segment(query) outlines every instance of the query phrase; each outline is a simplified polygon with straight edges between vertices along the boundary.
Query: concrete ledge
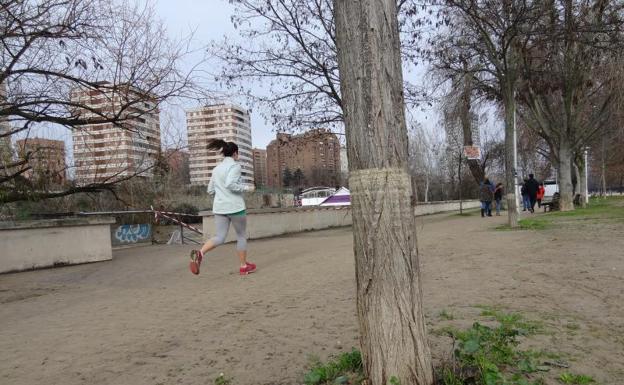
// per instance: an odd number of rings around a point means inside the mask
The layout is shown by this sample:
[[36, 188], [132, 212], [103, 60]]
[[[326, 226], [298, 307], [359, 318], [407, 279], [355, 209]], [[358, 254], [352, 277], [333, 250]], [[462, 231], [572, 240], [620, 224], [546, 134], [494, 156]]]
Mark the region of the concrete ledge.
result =
[[[459, 211], [460, 203], [459, 201], [440, 201], [436, 202], [428, 202], [426, 203], [420, 202], [416, 205], [415, 210], [415, 216], [427, 215], [445, 212], [454, 211]], [[481, 206], [481, 202], [477, 200], [469, 200], [467, 201], [463, 201], [462, 204], [463, 209], [469, 209], [478, 208]]]
[[110, 225], [115, 223], [114, 219], [106, 218], [66, 218], [55, 220], [0, 222], [0, 273], [20, 271], [47, 267], [68, 265], [108, 260], [112, 260], [112, 255]]
[[[281, 208], [247, 210], [248, 217], [247, 230], [248, 239], [257, 239], [313, 230], [319, 230], [352, 225], [351, 206], [339, 206], [327, 207], [309, 206], [311, 207]], [[417, 216], [459, 210], [459, 201], [446, 201], [443, 202], [419, 203], [415, 208], [415, 215]], [[216, 230], [213, 218], [214, 214], [210, 211], [203, 211], [198, 214], [202, 216], [204, 237], [205, 241], [214, 236]], [[464, 209], [480, 207], [480, 202], [475, 200], [462, 202]], [[235, 241], [236, 237], [232, 228], [227, 235], [226, 242]]]
[[[350, 207], [336, 207], [316, 208], [290, 208], [270, 209], [248, 210], [248, 216], [247, 231], [248, 239], [255, 239], [264, 238], [305, 231], [326, 229], [336, 227], [350, 226], [352, 222]], [[203, 216], [203, 226], [204, 240], [208, 240], [215, 235], [215, 226], [212, 212], [208, 212], [204, 211], [199, 214]], [[236, 241], [234, 230], [233, 229], [228, 234], [226, 242]]]
[[19, 221], [8, 221], [0, 222], [0, 231], [7, 230], [33, 229], [38, 228], [58, 227], [69, 226], [85, 226], [103, 224], [109, 225], [115, 223], [115, 220], [111, 218], [97, 218], [72, 218], [50, 219], [41, 220]]

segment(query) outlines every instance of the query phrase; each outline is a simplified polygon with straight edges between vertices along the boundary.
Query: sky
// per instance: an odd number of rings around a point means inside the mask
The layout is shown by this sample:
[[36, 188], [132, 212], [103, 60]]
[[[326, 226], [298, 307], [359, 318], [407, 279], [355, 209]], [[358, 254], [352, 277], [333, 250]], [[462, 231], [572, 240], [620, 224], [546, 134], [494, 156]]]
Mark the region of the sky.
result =
[[[230, 41], [239, 39], [238, 33], [234, 28], [230, 21], [235, 8], [226, 0], [154, 0], [156, 8], [157, 15], [165, 24], [170, 37], [187, 36], [194, 31], [193, 45], [196, 50], [214, 40], [221, 40], [225, 37]], [[252, 141], [254, 147], [263, 148], [275, 137], [275, 132], [272, 126], [266, 122], [259, 111], [251, 111]], [[435, 108], [430, 108], [426, 110], [414, 109], [411, 116], [421, 124], [425, 129], [430, 131], [439, 129], [438, 114]], [[411, 72], [404, 73], [404, 78], [415, 83], [426, 81], [424, 75], [424, 70], [422, 66]], [[176, 112], [176, 121], [183, 121], [185, 116], [180, 112]], [[245, 107], [245, 100], [231, 100]], [[261, 94], [263, 90], [259, 89], [257, 93]], [[186, 129], [181, 127], [179, 131]], [[213, 72], [217, 72], [213, 67]]]
[[[231, 24], [230, 19], [234, 11], [233, 6], [226, 0], [154, 0], [157, 16], [165, 23], [169, 36], [175, 38], [188, 36], [193, 32], [192, 49], [200, 50], [212, 40], [221, 40], [225, 37], [231, 40], [238, 40], [238, 34]], [[251, 111], [252, 143], [254, 147], [263, 148], [274, 138], [275, 134], [272, 127], [266, 123], [260, 113]], [[201, 59], [199, 53], [195, 56], [187, 59], [190, 66]], [[185, 119], [183, 114], [179, 111], [173, 111], [176, 121]], [[179, 134], [186, 135], [184, 124], [176, 126], [181, 128]], [[245, 107], [245, 100], [230, 100]], [[197, 102], [187, 102], [187, 107], [197, 107]], [[218, 72], [213, 68], [208, 68], [214, 72]]]
[[[202, 61], [204, 49], [211, 41], [226, 39], [234, 42], [240, 37], [230, 21], [235, 8], [226, 0], [137, 0], [147, 1], [154, 5], [156, 15], [165, 25], [168, 37], [174, 39], [187, 37], [193, 34], [190, 49], [196, 52], [187, 57], [183, 65], [189, 68]], [[198, 107], [199, 101], [183, 101], [175, 105], [161, 106], [161, 125], [163, 129], [162, 140], [165, 147], [178, 146], [186, 144], [186, 125], [184, 108]], [[254, 147], [263, 148], [276, 136], [273, 128], [258, 111], [254, 110], [251, 114], [252, 143]], [[435, 107], [424, 110], [418, 109], [411, 111], [411, 117], [420, 123], [428, 132], [436, 132], [440, 131], [439, 115]], [[44, 127], [40, 132], [36, 132], [31, 135], [65, 140], [68, 158], [68, 162], [71, 163], [71, 133], [67, 130], [57, 130]], [[423, 74], [423, 68], [419, 67], [415, 72], [404, 73], [405, 78], [416, 83], [427, 81]], [[207, 72], [218, 73], [218, 63], [214, 62], [203, 65]], [[246, 100], [228, 99], [247, 108]], [[258, 94], [262, 94], [263, 89], [257, 88]]]

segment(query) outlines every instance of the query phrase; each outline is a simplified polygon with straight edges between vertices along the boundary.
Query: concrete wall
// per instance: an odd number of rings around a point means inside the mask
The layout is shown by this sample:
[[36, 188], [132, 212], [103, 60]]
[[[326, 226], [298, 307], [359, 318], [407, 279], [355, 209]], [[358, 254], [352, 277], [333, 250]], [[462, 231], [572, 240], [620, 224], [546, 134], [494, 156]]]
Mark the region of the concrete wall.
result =
[[[294, 195], [286, 193], [267, 193], [260, 191], [245, 194], [245, 201], [248, 209], [277, 208], [289, 208], [294, 206]], [[204, 192], [200, 195], [191, 195], [175, 194], [169, 199], [162, 202], [165, 207], [165, 211], [171, 210], [183, 203], [191, 205], [201, 210], [211, 210], [213, 203], [213, 197]], [[159, 204], [154, 206], [158, 208]]]
[[152, 224], [124, 224], [118, 226], [112, 225], [110, 229], [111, 233], [112, 246], [120, 246], [144, 243], [151, 243], [152, 237]]
[[[305, 209], [301, 208], [279, 209], [270, 209], [248, 210], [248, 218], [247, 227], [248, 239], [254, 239], [270, 237], [291, 233], [295, 233], [305, 231], [326, 229], [334, 227], [350, 226], [352, 222], [350, 207], [329, 207], [324, 208]], [[215, 226], [212, 214], [209, 212], [201, 212], [203, 219], [203, 226], [204, 240], [210, 239], [215, 233]], [[234, 229], [230, 229], [226, 242], [228, 242], [236, 240]]]
[[46, 267], [67, 265], [108, 260], [112, 260], [111, 235], [110, 227], [114, 220], [106, 218], [78, 218], [66, 219], [31, 221], [0, 222], [0, 273], [26, 270]]
[[[247, 227], [248, 239], [257, 239], [305, 231], [326, 229], [336, 227], [348, 226], [352, 225], [351, 209], [348, 205], [340, 207], [327, 207], [248, 210], [248, 218]], [[414, 212], [416, 216], [459, 210], [459, 201], [449, 201], [447, 202], [419, 203]], [[203, 224], [204, 240], [210, 239], [215, 233], [215, 227], [212, 213], [208, 211], [198, 213], [203, 216]], [[480, 201], [465, 201], [463, 205], [464, 209], [476, 208], [480, 207]], [[226, 242], [230, 242], [236, 240], [234, 230], [230, 229]]]
[[[453, 211], [459, 211], [460, 206], [459, 201], [440, 201], [438, 202], [431, 202], [425, 203], [419, 202], [415, 208], [415, 216], [427, 215], [446, 212]], [[480, 208], [481, 203], [477, 200], [471, 200], [467, 201], [463, 201], [462, 205], [463, 209], [469, 209]]]

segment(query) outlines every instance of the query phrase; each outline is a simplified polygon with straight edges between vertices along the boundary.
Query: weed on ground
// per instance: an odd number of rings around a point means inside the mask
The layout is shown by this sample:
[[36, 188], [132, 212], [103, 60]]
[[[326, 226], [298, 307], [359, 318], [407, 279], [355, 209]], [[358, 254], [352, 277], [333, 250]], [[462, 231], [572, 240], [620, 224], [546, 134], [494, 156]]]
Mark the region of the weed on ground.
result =
[[[521, 314], [503, 311], [497, 307], [478, 305], [482, 319], [473, 323], [471, 327], [460, 329], [448, 326], [433, 331], [434, 334], [450, 336], [452, 340], [453, 353], [451, 358], [435, 367], [436, 385], [544, 385], [548, 379], [563, 384], [583, 385], [596, 384], [594, 379], [586, 375], [560, 371], [568, 366], [557, 353], [519, 348], [520, 343], [537, 334], [545, 333], [545, 328], [542, 322], [525, 319]], [[302, 381], [307, 385], [352, 384], [363, 384], [365, 379], [360, 352], [356, 350], [342, 354], [326, 363], [315, 360]], [[439, 313], [440, 319], [451, 320], [455, 318], [446, 309]], [[399, 380], [394, 377], [389, 382], [400, 384]]]

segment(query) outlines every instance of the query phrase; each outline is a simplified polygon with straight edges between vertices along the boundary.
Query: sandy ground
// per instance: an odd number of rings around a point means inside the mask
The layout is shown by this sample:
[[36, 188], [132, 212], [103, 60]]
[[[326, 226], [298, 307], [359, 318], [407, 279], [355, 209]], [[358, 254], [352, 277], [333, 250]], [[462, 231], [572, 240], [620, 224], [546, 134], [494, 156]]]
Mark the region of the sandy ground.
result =
[[[210, 384], [221, 371], [234, 379], [234, 384], [298, 384], [311, 354], [323, 358], [357, 345], [351, 229], [340, 229], [251, 242], [252, 260], [260, 265], [257, 273], [247, 277], [237, 276], [232, 244], [223, 247], [211, 254], [197, 278], [187, 271], [188, 246], [148, 246], [116, 251], [114, 261], [0, 276], [0, 384], [150, 384]], [[480, 315], [476, 305], [498, 306], [544, 322], [549, 332], [536, 337], [533, 345], [558, 353], [571, 364], [570, 372], [590, 374], [604, 384], [624, 384], [624, 223], [615, 221], [604, 224], [572, 224], [556, 230], [534, 231], [493, 231], [505, 219], [441, 215], [419, 218], [419, 244], [423, 269], [425, 308], [434, 358], [442, 359], [451, 351], [450, 340], [433, 332], [445, 325], [469, 325]], [[455, 319], [445, 320], [440, 315], [443, 309]]]

